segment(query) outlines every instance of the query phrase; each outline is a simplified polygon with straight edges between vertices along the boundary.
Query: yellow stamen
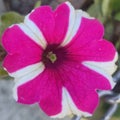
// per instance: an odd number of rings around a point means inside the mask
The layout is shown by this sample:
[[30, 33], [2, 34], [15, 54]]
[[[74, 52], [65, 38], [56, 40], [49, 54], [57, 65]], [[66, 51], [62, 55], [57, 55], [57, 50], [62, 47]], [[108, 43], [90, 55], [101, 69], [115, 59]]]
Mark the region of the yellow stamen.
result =
[[48, 52], [47, 57], [53, 64], [57, 59], [56, 53], [55, 55], [52, 51], [50, 52]]

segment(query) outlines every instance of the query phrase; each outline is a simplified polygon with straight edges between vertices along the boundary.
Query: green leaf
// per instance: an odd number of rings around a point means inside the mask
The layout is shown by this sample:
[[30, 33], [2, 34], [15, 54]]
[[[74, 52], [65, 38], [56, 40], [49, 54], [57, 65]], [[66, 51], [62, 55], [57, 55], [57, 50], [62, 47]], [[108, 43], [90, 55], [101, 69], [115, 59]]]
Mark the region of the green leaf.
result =
[[105, 38], [109, 40], [111, 39], [114, 31], [114, 23], [111, 21], [108, 22], [108, 20], [105, 25]]
[[110, 9], [109, 4], [110, 6], [110, 0], [103, 0], [102, 4], [101, 8], [102, 6], [102, 11], [104, 17], [105, 15], [105, 17], [110, 15]]
[[4, 76], [8, 75], [6, 71], [1, 68], [0, 69], [0, 75], [1, 77]]
[[36, 8], [40, 6], [41, 4], [41, 0], [40, 0], [36, 2], [34, 6], [34, 8]]
[[101, 4], [102, 6], [102, 0], [94, 0], [94, 3], [88, 8], [87, 12], [92, 16], [99, 19], [100, 21], [104, 23], [104, 21], [105, 21], [103, 16], [102, 15]]
[[94, 3], [88, 8], [87, 12], [92, 16], [97, 18], [101, 13], [99, 1], [98, 0], [94, 0]]
[[8, 76], [7, 72], [2, 68], [2, 63], [0, 61], [0, 78], [3, 77]]
[[114, 19], [118, 21], [120, 21], [120, 12], [119, 12], [115, 14]]
[[114, 12], [120, 12], [120, 0], [110, 0], [110, 6], [109, 6], [112, 11], [112, 12], [116, 13]]
[[2, 33], [7, 27], [8, 27], [13, 24], [22, 22], [24, 18], [24, 16], [22, 16], [19, 14], [15, 12], [9, 12], [2, 14], [0, 17], [0, 37]]
[[120, 47], [120, 41], [119, 39], [117, 43], [116, 41], [116, 45], [115, 45], [118, 50]]

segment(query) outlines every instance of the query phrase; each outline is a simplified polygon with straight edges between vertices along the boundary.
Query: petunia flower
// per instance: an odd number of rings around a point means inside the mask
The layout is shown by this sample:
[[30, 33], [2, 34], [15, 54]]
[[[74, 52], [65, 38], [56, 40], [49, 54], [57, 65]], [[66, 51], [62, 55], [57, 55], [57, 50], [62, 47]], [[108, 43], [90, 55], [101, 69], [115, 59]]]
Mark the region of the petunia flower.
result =
[[27, 104], [31, 104], [38, 103], [40, 107], [48, 116], [55, 117], [63, 117], [67, 115], [74, 114], [81, 116], [91, 116], [95, 110], [99, 102], [97, 90], [110, 90], [114, 87], [114, 83], [111, 76], [117, 68], [115, 64], [117, 57], [117, 53], [113, 45], [108, 41], [103, 38], [104, 28], [102, 24], [96, 19], [90, 16], [85, 12], [81, 10], [75, 10], [69, 2], [65, 2], [60, 5], [53, 11], [50, 6], [42, 6], [33, 10], [30, 14], [25, 17], [24, 23], [17, 24], [13, 25], [7, 29], [4, 33], [2, 37], [2, 43], [8, 54], [5, 58], [3, 65], [10, 75], [15, 78], [15, 85], [13, 91], [13, 95], [16, 101], [20, 103]]

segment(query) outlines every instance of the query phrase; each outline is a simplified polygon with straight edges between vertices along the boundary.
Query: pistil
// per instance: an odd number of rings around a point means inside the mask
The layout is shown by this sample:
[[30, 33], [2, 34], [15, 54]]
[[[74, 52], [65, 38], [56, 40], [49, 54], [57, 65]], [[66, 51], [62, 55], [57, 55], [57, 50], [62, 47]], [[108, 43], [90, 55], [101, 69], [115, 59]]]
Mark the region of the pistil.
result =
[[55, 54], [51, 51], [49, 52], [48, 53], [46, 57], [53, 63], [57, 60], [57, 58], [56, 54]]

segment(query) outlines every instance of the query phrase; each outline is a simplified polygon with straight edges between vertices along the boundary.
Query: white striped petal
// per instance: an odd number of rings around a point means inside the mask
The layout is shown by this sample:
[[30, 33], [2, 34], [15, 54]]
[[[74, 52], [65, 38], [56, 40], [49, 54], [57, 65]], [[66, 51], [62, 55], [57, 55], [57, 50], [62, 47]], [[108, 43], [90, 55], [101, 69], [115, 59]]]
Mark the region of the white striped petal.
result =
[[111, 76], [115, 71], [117, 69], [117, 65], [116, 67], [115, 63], [118, 58], [118, 54], [116, 52], [114, 59], [112, 61], [106, 62], [99, 62], [93, 61], [95, 62], [91, 61], [84, 61], [82, 64], [90, 69], [95, 71], [102, 75], [109, 80], [110, 83], [112, 88], [115, 86], [115, 82], [113, 80], [112, 76]]
[[12, 76], [16, 76], [15, 79], [15, 85], [13, 89], [13, 96], [16, 101], [18, 100], [17, 92], [17, 88], [21, 85], [26, 83], [32, 80], [36, 77], [41, 73], [44, 71], [45, 67], [43, 63], [41, 62], [30, 66], [28, 66], [14, 73], [12, 73]]
[[64, 46], [69, 37], [74, 26], [75, 18], [75, 10], [71, 4], [70, 2], [66, 2], [66, 3], [68, 6], [70, 10], [69, 23], [67, 32], [65, 37], [62, 43], [61, 42], [61, 46]]
[[67, 3], [70, 8], [70, 13], [69, 24], [67, 33], [65, 37], [65, 38], [61, 44], [61, 46], [64, 46], [71, 42], [72, 39], [76, 34], [80, 27], [82, 18], [83, 17], [90, 19], [93, 19], [93, 17], [90, 17], [89, 14], [81, 10], [74, 10], [74, 9], [71, 4], [67, 2]]
[[33, 21], [29, 19], [29, 16], [33, 11], [25, 17], [24, 23], [35, 35], [40, 41], [44, 49], [46, 47], [47, 43], [47, 42], [44, 36], [41, 31]]
[[116, 52], [114, 59], [112, 61], [106, 62], [99, 62], [93, 61], [95, 62], [91, 61], [86, 61], [83, 63], [93, 66], [95, 66], [103, 70], [108, 74], [111, 75], [116, 71], [117, 67], [118, 66], [114, 63], [118, 60], [118, 55]]
[[54, 116], [50, 116], [53, 118], [57, 118], [55, 117], [59, 118], [62, 118], [66, 116], [67, 115], [71, 115], [72, 113], [72, 112], [68, 103], [67, 97], [65, 92], [65, 88], [63, 88], [62, 91], [62, 108], [61, 113], [58, 114]]
[[93, 115], [87, 112], [84, 112], [78, 109], [76, 105], [74, 103], [71, 97], [66, 89], [67, 88], [63, 88], [62, 93], [62, 109], [61, 113], [58, 114], [54, 116], [52, 116], [50, 117], [57, 118], [55, 117], [61, 118], [65, 117], [67, 115], [73, 115], [82, 116], [89, 117], [87, 116], [91, 116]]
[[115, 86], [115, 82], [113, 82], [113, 79], [111, 75], [110, 75], [105, 71], [104, 70], [97, 67], [89, 64], [83, 63], [83, 65], [96, 72], [97, 72], [109, 80], [110, 83], [112, 88]]
[[44, 64], [42, 62], [38, 62], [40, 63], [33, 64], [25, 67], [21, 69], [16, 71], [17, 72], [10, 73], [10, 77], [11, 76], [16, 78], [25, 77], [23, 76], [33, 72], [34, 71], [42, 66]]
[[[16, 25], [18, 25], [18, 26], [24, 33], [25, 34], [30, 38], [36, 43], [42, 47], [43, 48], [47, 47], [45, 46], [47, 45], [43, 44], [41, 38], [37, 38], [39, 37], [37, 36], [36, 35], [26, 24], [22, 23]], [[33, 27], [33, 29], [34, 29], [34, 28]]]
[[92, 17], [86, 12], [82, 10], [78, 9], [77, 11], [76, 9], [76, 12], [80, 13], [81, 17], [87, 18], [90, 19], [94, 19], [96, 18]]

